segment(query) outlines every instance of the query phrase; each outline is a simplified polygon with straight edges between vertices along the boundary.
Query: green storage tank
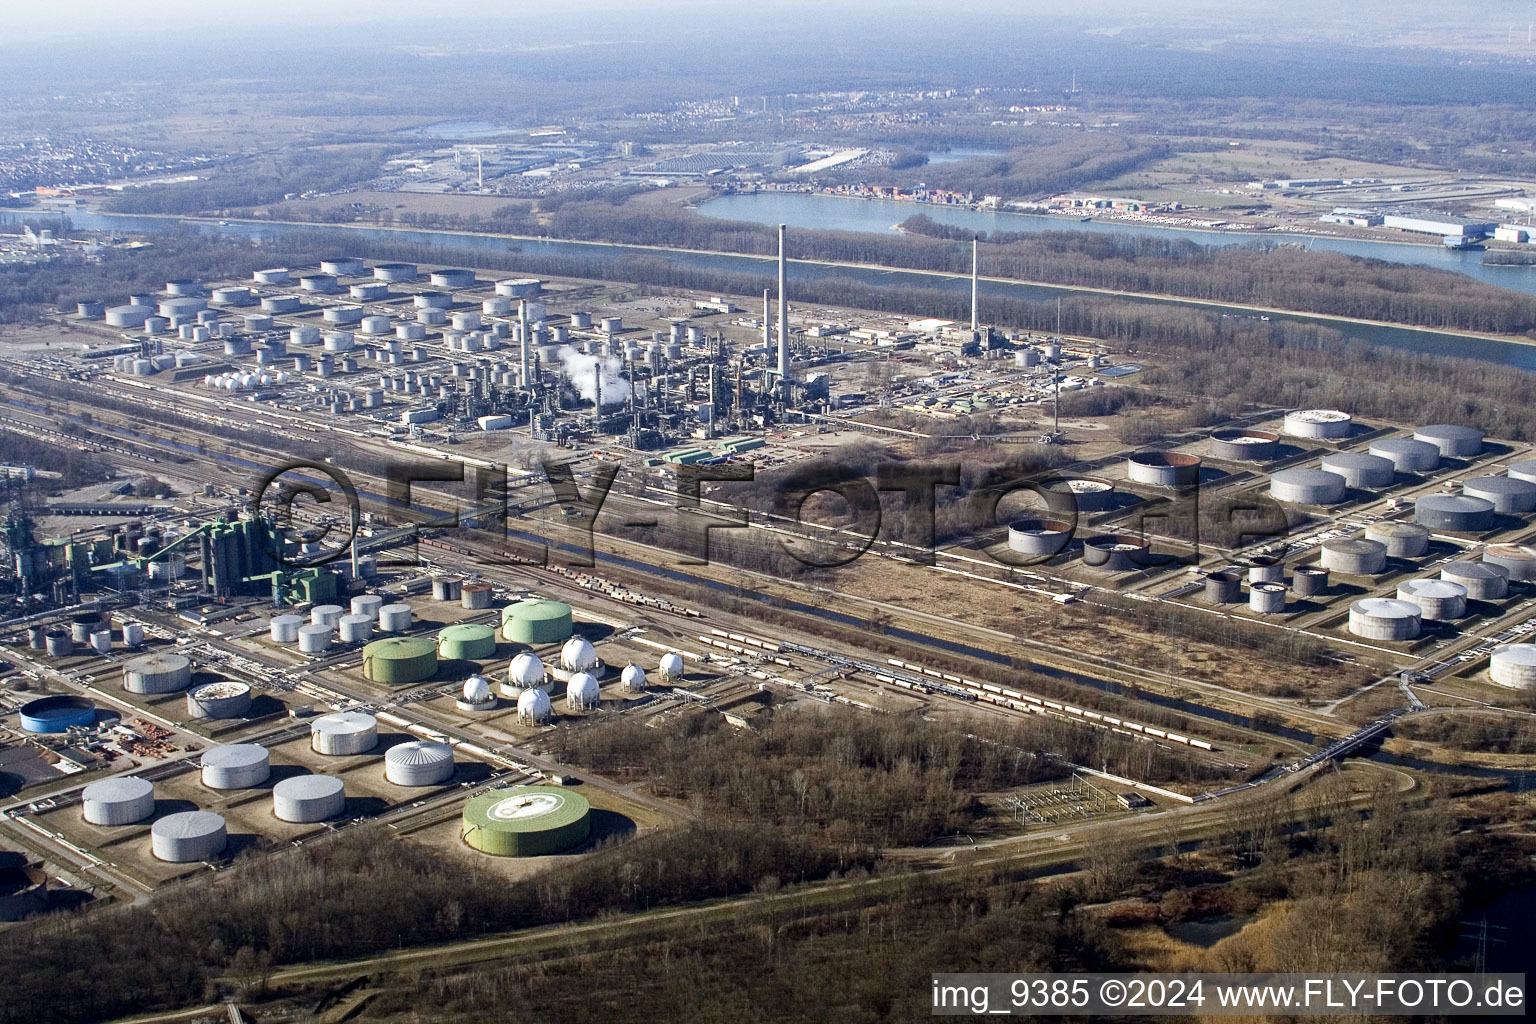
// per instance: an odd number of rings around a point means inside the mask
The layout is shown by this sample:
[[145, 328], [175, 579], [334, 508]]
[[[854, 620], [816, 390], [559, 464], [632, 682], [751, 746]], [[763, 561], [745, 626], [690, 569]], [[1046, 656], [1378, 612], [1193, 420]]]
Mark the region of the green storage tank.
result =
[[483, 624], [458, 624], [443, 628], [437, 635], [437, 651], [439, 659], [476, 660], [494, 657], [496, 652], [495, 630], [492, 626]]
[[525, 600], [502, 609], [502, 630], [504, 638], [510, 642], [532, 645], [559, 643], [572, 636], [571, 606], [560, 602], [541, 600]]
[[436, 644], [431, 640], [421, 637], [390, 637], [366, 644], [363, 651], [363, 665], [365, 674], [370, 680], [390, 685], [403, 685], [431, 679], [436, 674], [438, 657]]
[[541, 856], [567, 850], [585, 841], [591, 833], [589, 804], [581, 795], [559, 788], [546, 786], [517, 786], [482, 793], [468, 801], [462, 813], [461, 837], [470, 847], [495, 856]]

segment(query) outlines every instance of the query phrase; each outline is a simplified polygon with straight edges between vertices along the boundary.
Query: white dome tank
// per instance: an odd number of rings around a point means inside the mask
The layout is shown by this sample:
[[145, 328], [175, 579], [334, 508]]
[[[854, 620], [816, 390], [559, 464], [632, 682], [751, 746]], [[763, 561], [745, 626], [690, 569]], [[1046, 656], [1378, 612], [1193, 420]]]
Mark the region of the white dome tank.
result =
[[523, 652], [514, 657], [509, 666], [506, 681], [503, 685], [503, 694], [514, 697], [519, 696], [523, 690], [540, 686], [544, 683], [546, 674], [545, 667], [537, 657], [529, 652]]
[[415, 787], [438, 785], [451, 779], [454, 773], [454, 760], [451, 748], [447, 744], [425, 741], [410, 741], [390, 748], [385, 754], [385, 776], [387, 781], [395, 785]]
[[542, 689], [525, 689], [518, 699], [517, 715], [520, 722], [527, 724], [547, 724], [553, 711], [549, 697]]
[[566, 696], [568, 709], [577, 710], [589, 710], [597, 707], [600, 700], [599, 683], [590, 673], [581, 672], [572, 677], [568, 683]]
[[377, 719], [373, 715], [361, 712], [349, 711], [325, 715], [315, 719], [311, 724], [311, 745], [316, 752], [329, 755], [351, 755], [365, 753], [377, 746]]
[[171, 814], [155, 822], [151, 831], [151, 851], [158, 860], [175, 863], [188, 863], [207, 860], [220, 854], [227, 844], [225, 819], [219, 814], [200, 810]]
[[561, 667], [572, 672], [587, 671], [596, 667], [598, 663], [595, 649], [585, 638], [574, 636], [567, 640], [561, 651], [560, 659]]
[[333, 776], [309, 774], [290, 777], [280, 781], [273, 787], [273, 814], [283, 821], [301, 823], [321, 822], [340, 815], [345, 808], [345, 794], [342, 780]]
[[661, 658], [658, 671], [663, 680], [674, 680], [679, 679], [685, 674], [685, 662], [681, 655], [676, 652], [669, 652]]
[[638, 665], [628, 664], [621, 673], [621, 682], [625, 689], [631, 692], [643, 692], [645, 688], [646, 674]]
[[473, 703], [483, 703], [490, 699], [491, 693], [489, 682], [483, 675], [473, 675], [468, 678], [463, 687], [463, 697], [466, 702]]
[[270, 757], [266, 748], [256, 744], [240, 743], [213, 747], [203, 753], [201, 760], [203, 785], [217, 790], [243, 789], [261, 785], [270, 777]]
[[148, 780], [132, 776], [120, 776], [99, 781], [86, 786], [82, 794], [83, 814], [85, 821], [101, 826], [121, 826], [141, 821], [153, 814], [155, 807], [154, 788]]

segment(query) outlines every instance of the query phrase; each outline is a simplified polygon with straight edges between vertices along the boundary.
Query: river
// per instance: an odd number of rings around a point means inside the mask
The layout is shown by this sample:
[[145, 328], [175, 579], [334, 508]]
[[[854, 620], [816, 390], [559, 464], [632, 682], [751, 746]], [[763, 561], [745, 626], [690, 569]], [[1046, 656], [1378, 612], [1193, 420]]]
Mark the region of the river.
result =
[[700, 214], [714, 218], [804, 228], [891, 233], [899, 223], [920, 212], [943, 224], [987, 232], [1078, 231], [1127, 234], [1181, 240], [1203, 245], [1227, 246], [1267, 242], [1290, 242], [1318, 250], [1458, 272], [1490, 284], [1536, 295], [1536, 267], [1482, 265], [1483, 252], [1448, 250], [1441, 246], [1284, 233], [1181, 229], [1120, 221], [1080, 220], [1066, 216], [1023, 213], [807, 193], [760, 192], [720, 196], [695, 207]]
[[[769, 276], [774, 273], [773, 257], [689, 251], [607, 243], [535, 239], [473, 233], [343, 225], [269, 223], [149, 217], [77, 211], [67, 215], [72, 226], [79, 229], [149, 234], [184, 227], [229, 237], [275, 238], [300, 234], [334, 234], [340, 251], [349, 247], [346, 238], [376, 239], [461, 249], [469, 253], [516, 251], [572, 257], [610, 263], [629, 258], [653, 257], [697, 268]], [[1430, 329], [1354, 323], [1304, 313], [1270, 313], [1273, 322], [1325, 325], [1366, 343], [1422, 353], [1460, 356], [1536, 371], [1536, 345], [1465, 336]], [[889, 287], [969, 292], [969, 278], [923, 272], [793, 261], [789, 270], [790, 281], [838, 277]], [[1086, 289], [995, 280], [981, 282], [982, 293], [1039, 302], [1100, 294]], [[1115, 301], [1181, 306], [1236, 317], [1256, 317], [1250, 309], [1169, 298], [1117, 295]], [[31, 211], [0, 210], [0, 221], [56, 221], [59, 216]], [[822, 199], [854, 209], [870, 204], [831, 197], [800, 196], [804, 199]], [[910, 215], [915, 204], [896, 203], [904, 215]], [[1415, 252], [1417, 247], [1387, 246]]]

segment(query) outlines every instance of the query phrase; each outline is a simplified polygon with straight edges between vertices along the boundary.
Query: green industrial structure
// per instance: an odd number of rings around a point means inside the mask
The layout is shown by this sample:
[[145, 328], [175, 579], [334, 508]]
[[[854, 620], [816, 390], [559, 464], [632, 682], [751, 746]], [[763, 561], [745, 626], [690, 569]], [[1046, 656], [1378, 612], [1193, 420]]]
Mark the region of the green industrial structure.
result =
[[432, 640], [422, 637], [390, 637], [368, 643], [363, 650], [363, 666], [366, 677], [372, 681], [389, 685], [403, 685], [429, 680], [436, 674], [438, 662], [438, 648]]
[[579, 845], [591, 834], [590, 807], [587, 800], [576, 793], [550, 786], [519, 786], [482, 793], [468, 801], [462, 813], [461, 836], [470, 847], [495, 856], [538, 856], [558, 853]]
[[560, 602], [530, 599], [505, 607], [502, 614], [502, 632], [505, 639], [511, 642], [532, 645], [548, 644], [561, 642], [570, 637], [573, 631], [570, 605]]
[[476, 660], [494, 657], [496, 652], [495, 630], [492, 626], [481, 624], [459, 624], [446, 627], [437, 634], [438, 656], [443, 659]]

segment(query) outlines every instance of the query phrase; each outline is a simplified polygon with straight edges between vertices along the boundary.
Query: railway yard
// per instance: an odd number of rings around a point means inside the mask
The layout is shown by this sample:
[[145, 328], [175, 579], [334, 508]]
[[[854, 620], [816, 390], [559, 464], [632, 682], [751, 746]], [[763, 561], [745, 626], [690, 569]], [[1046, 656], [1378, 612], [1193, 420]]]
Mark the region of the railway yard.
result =
[[[1353, 755], [1352, 774], [1461, 772], [1523, 787], [1530, 758], [1409, 743], [1390, 734], [1393, 722], [1424, 715], [1530, 716], [1536, 652], [1536, 452], [1453, 424], [1362, 422], [1335, 410], [1260, 410], [1146, 447], [1123, 445], [1106, 419], [1058, 414], [1067, 393], [1139, 387], [1136, 363], [1071, 340], [995, 337], [978, 351], [849, 310], [802, 310], [795, 352], [774, 371], [769, 328], [719, 296], [636, 297], [606, 284], [516, 279], [339, 258], [316, 269], [259, 271], [253, 282], [169, 282], [166, 293], [64, 317], [51, 344], [45, 327], [0, 339], [0, 431], [92, 455], [125, 480], [154, 476], [171, 494], [157, 498], [94, 483], [14, 506], [5, 537], [19, 597], [0, 626], [5, 796], [0, 834], [67, 887], [130, 902], [226, 868], [234, 858], [316, 841], [365, 821], [517, 877], [559, 857], [697, 815], [632, 777], [611, 778], [562, 761], [562, 732], [620, 717], [664, 731], [713, 715], [740, 729], [818, 708], [947, 722], [1043, 723], [1111, 738], [1116, 764], [1072, 764], [1057, 789], [993, 795], [992, 849], [1050, 861], [1043, 844], [1086, 805], [1093, 830], [1155, 833], [1145, 816], [1193, 814], [1216, 823]], [[942, 533], [933, 551], [836, 514], [812, 522], [778, 508], [743, 510], [724, 475], [750, 465], [760, 481], [873, 447], [917, 464], [927, 433], [914, 427], [985, 413], [996, 420], [989, 465], [1035, 457], [981, 530]], [[539, 814], [584, 808], [563, 850], [492, 857], [475, 829], [539, 829]], [[309, 488], [344, 474], [359, 501], [267, 503], [260, 479], [300, 458], [288, 481]], [[842, 555], [835, 569], [786, 572], [773, 558], [810, 549]], [[209, 784], [226, 758], [258, 766], [234, 785]], [[1138, 778], [1142, 750], [1182, 767]], [[696, 503], [678, 496], [697, 463], [707, 472]], [[503, 797], [478, 824], [465, 808], [487, 792]], [[144, 792], [90, 789], [108, 779], [145, 779]], [[848, 330], [880, 329], [891, 343], [849, 341]], [[939, 863], [966, 855], [950, 849], [907, 852]], [[814, 323], [840, 323], [823, 345]], [[701, 537], [717, 557], [689, 557]]]

